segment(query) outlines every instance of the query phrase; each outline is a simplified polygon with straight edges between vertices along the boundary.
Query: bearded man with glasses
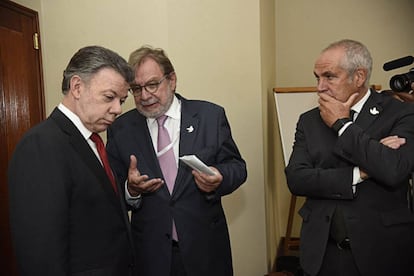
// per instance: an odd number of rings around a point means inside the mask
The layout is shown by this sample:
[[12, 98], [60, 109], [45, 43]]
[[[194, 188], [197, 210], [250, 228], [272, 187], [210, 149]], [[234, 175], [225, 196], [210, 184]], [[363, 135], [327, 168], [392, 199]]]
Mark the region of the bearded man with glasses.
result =
[[[223, 108], [215, 104], [204, 101], [188, 100], [175, 92], [177, 77], [171, 62], [163, 50], [145, 46], [131, 53], [129, 63], [135, 70], [135, 79], [130, 91], [134, 97], [136, 108], [119, 117], [108, 131], [108, 140], [107, 149], [110, 161], [120, 182], [125, 183], [125, 196], [132, 210], [131, 221], [134, 241], [137, 251], [137, 260], [139, 275], [144, 276], [192, 275], [203, 276], [232, 276], [233, 272], [229, 235], [221, 198], [235, 191], [247, 178], [246, 166], [232, 137], [230, 127]], [[208, 166], [207, 173], [193, 170], [178, 158], [186, 155], [195, 155]]]

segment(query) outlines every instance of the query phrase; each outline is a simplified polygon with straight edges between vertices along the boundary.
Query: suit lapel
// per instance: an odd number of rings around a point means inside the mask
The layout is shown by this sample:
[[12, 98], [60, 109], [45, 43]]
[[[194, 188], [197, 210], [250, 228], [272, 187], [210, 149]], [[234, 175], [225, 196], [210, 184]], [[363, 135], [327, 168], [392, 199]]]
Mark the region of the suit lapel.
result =
[[364, 104], [362, 109], [355, 122], [358, 125], [364, 129], [366, 129], [378, 118], [379, 118], [383, 110], [381, 97], [377, 94], [379, 93], [371, 89], [371, 94], [365, 104]]
[[[146, 160], [138, 160], [138, 167], [140, 164], [140, 162], [145, 162], [146, 166], [146, 174], [151, 175], [157, 176], [158, 175], [162, 175], [159, 167], [157, 158], [154, 149], [148, 127], [145, 117], [139, 114], [139, 119], [134, 122], [132, 128], [131, 132], [132, 136], [132, 148], [136, 148], [136, 152], [138, 156]], [[144, 141], [144, 143], [140, 143], [137, 141]]]
[[[194, 145], [197, 138], [201, 135], [199, 125], [199, 119], [197, 115], [197, 110], [193, 110], [187, 103], [187, 100], [183, 98], [178, 95], [181, 101], [181, 116], [180, 133], [179, 152], [179, 156], [187, 155], [194, 153]], [[184, 191], [186, 183], [190, 183], [189, 178], [193, 178], [192, 174], [185, 173], [187, 169], [186, 166], [188, 166], [179, 160], [178, 167], [178, 171], [173, 192], [173, 197], [177, 197]]]
[[[146, 118], [137, 112], [138, 119], [133, 122], [131, 131], [132, 143], [130, 146], [131, 149], [136, 149], [131, 152], [135, 153], [138, 160], [138, 168], [142, 174], [147, 174], [151, 178], [156, 177], [163, 178], [163, 175], [156, 154], [149, 131]], [[162, 196], [166, 198], [170, 198], [170, 195], [166, 184], [161, 187], [160, 191]], [[138, 141], [145, 141], [142, 143], [136, 142]]]
[[105, 171], [101, 164], [87, 142], [76, 127], [61, 111], [56, 108], [51, 115], [51, 118], [56, 121], [61, 130], [68, 135], [69, 141], [73, 148], [84, 162], [89, 169], [97, 178], [100, 186], [105, 192], [108, 196], [109, 200], [115, 205], [119, 205], [118, 201], [109, 179], [107, 176]]

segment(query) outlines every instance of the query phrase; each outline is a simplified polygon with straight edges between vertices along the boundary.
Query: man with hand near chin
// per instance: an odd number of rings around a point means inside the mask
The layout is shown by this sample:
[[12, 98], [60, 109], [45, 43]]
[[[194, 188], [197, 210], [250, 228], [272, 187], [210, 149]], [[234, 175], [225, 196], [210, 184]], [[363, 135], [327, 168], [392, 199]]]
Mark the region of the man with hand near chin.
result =
[[301, 115], [298, 121], [293, 149], [286, 171], [288, 186], [293, 194], [307, 198], [299, 213], [303, 219], [301, 234], [300, 255], [301, 265], [306, 275], [342, 275], [346, 276], [363, 275], [414, 275], [412, 260], [414, 253], [414, 215], [410, 209], [407, 197], [410, 176], [414, 166], [414, 105], [401, 102], [386, 94], [381, 94], [369, 88], [369, 81], [372, 68], [372, 59], [368, 50], [362, 43], [352, 40], [341, 40], [330, 45], [322, 51], [315, 63], [314, 74], [318, 83], [319, 106]]

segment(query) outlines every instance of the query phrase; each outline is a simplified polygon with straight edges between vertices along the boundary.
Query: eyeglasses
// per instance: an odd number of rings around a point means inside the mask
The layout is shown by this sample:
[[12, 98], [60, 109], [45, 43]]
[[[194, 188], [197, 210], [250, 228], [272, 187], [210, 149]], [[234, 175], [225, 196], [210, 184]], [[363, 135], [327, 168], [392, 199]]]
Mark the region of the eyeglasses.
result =
[[143, 89], [149, 93], [153, 94], [156, 93], [161, 83], [166, 79], [168, 75], [163, 75], [165, 76], [158, 81], [153, 81], [146, 84], [142, 86], [138, 85], [131, 85], [130, 87], [130, 91], [133, 95], [134, 96], [140, 96], [142, 93]]

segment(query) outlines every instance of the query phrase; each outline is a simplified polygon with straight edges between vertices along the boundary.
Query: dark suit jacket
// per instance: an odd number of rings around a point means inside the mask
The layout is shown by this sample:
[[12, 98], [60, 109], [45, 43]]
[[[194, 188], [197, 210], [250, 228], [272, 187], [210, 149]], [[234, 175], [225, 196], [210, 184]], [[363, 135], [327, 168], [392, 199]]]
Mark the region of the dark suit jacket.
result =
[[[408, 180], [413, 169], [414, 147], [414, 105], [400, 102], [389, 96], [371, 91], [371, 95], [363, 107], [355, 123], [348, 127], [340, 137], [321, 120], [318, 107], [301, 115], [297, 127], [293, 151], [286, 172], [289, 189], [293, 194], [306, 197], [306, 201], [299, 212], [303, 219], [300, 244], [301, 264], [305, 271], [311, 275], [316, 275], [320, 268], [327, 243], [332, 215], [337, 205], [343, 211], [353, 254], [361, 275], [414, 275], [412, 261], [414, 254], [414, 216], [408, 208], [407, 195]], [[407, 138], [406, 144], [396, 151], [379, 143], [380, 139], [391, 135], [396, 135]], [[352, 171], [354, 166], [358, 166], [371, 177], [357, 185], [357, 193], [353, 194], [351, 187], [352, 181]]]
[[[209, 166], [215, 166], [223, 176], [223, 181], [215, 193], [206, 194], [199, 190], [191, 173], [192, 169], [180, 161], [176, 180], [172, 196], [168, 192], [167, 186], [163, 185], [158, 191], [148, 194], [143, 194], [141, 207], [132, 213], [132, 228], [137, 250], [137, 258], [138, 268], [141, 276], [152, 276], [169, 275], [171, 260], [171, 240], [172, 218], [174, 218], [179, 238], [180, 250], [186, 270], [187, 275], [207, 276], [232, 275], [232, 263], [230, 245], [227, 224], [221, 202], [221, 197], [234, 191], [246, 180], [246, 166], [232, 138], [230, 128], [223, 108], [207, 102], [186, 100], [178, 95], [182, 104], [182, 111], [179, 150], [179, 156], [190, 154], [195, 154]], [[119, 117], [108, 131], [108, 152], [110, 161], [122, 182], [126, 180], [129, 164], [129, 155], [134, 154], [138, 160], [138, 168], [141, 174], [146, 174], [151, 178], [163, 176], [153, 146], [145, 118], [135, 109]], [[186, 129], [191, 126], [195, 129], [191, 132]]]
[[20, 275], [86, 275], [113, 276], [128, 275], [132, 261], [132, 242], [126, 209], [122, 198], [116, 195], [102, 166], [85, 139], [69, 119], [56, 108], [49, 118], [29, 131], [18, 144], [9, 165], [8, 177], [10, 198], [10, 209], [11, 229]]

